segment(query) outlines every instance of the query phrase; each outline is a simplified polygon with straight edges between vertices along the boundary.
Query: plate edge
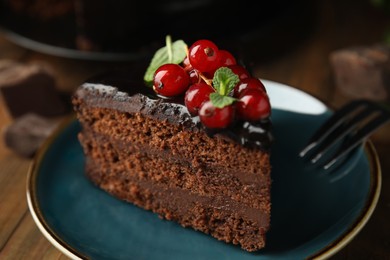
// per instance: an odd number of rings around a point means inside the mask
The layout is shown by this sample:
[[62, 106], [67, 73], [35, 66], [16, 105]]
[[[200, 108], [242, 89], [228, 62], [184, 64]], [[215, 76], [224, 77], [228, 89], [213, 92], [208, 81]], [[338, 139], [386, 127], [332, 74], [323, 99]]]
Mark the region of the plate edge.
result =
[[380, 164], [379, 157], [373, 144], [371, 140], [367, 140], [364, 149], [368, 157], [370, 168], [370, 190], [363, 210], [355, 222], [351, 224], [347, 231], [342, 234], [339, 238], [317, 253], [310, 256], [309, 259], [327, 259], [334, 255], [346, 246], [350, 242], [354, 239], [367, 223], [371, 217], [374, 211], [379, 200], [381, 189], [382, 183], [381, 168]]
[[66, 117], [38, 150], [28, 170], [27, 177], [26, 186], [26, 190], [27, 202], [30, 213], [34, 221], [38, 228], [41, 232], [51, 243], [53, 245], [64, 254], [72, 259], [88, 259], [88, 257], [82, 254], [78, 251], [69, 245], [59, 237], [56, 234], [46, 222], [40, 209], [36, 190], [35, 190], [38, 174], [38, 170], [43, 159], [46, 153], [50, 146], [54, 141], [76, 118], [76, 114], [72, 113], [70, 116]]

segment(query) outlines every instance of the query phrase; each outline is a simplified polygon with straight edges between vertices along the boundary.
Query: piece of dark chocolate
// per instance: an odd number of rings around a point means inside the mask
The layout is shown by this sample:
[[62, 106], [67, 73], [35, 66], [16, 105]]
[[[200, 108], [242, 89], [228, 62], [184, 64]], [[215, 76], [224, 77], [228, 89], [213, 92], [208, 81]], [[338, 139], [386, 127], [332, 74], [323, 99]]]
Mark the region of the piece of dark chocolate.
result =
[[16, 118], [27, 113], [35, 113], [44, 116], [55, 116], [64, 114], [70, 111], [70, 107], [64, 100], [61, 93], [56, 88], [56, 80], [50, 71], [44, 66], [40, 64], [24, 64], [9, 60], [0, 60], [0, 89], [5, 103], [11, 116]]
[[36, 153], [37, 149], [41, 146], [44, 141], [54, 130], [58, 126], [59, 120], [48, 119], [35, 114], [30, 113], [22, 116], [15, 120], [8, 126], [6, 128], [4, 132], [4, 141], [7, 147], [23, 157], [32, 157]]
[[334, 75], [336, 87], [349, 98], [364, 98], [372, 100], [383, 101], [390, 99], [390, 63], [389, 59], [390, 53], [390, 49], [388, 46], [377, 44], [378, 45], [352, 47], [338, 50], [331, 53], [330, 57], [330, 61]]

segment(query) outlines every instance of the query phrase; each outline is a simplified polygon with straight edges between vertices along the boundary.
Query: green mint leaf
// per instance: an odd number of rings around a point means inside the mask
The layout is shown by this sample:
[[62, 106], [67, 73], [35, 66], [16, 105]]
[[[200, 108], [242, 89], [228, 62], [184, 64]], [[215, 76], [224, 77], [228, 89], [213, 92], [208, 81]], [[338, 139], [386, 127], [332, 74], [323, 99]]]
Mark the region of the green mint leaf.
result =
[[226, 106], [230, 105], [236, 101], [237, 99], [230, 96], [225, 96], [215, 92], [216, 93], [211, 93], [209, 97], [210, 97], [210, 100], [214, 106], [218, 108], [222, 108]]
[[229, 95], [229, 93], [233, 90], [235, 86], [239, 81], [239, 77], [235, 74], [234, 74], [232, 70], [226, 67], [222, 67], [215, 71], [213, 79], [213, 86], [220, 95], [225, 96]]
[[153, 77], [155, 72], [161, 65], [169, 63], [179, 64], [183, 61], [187, 54], [187, 47], [186, 43], [182, 40], [178, 40], [173, 43], [169, 34], [166, 38], [166, 46], [163, 47], [156, 51], [144, 75], [144, 80], [147, 85], [151, 85], [153, 81]]

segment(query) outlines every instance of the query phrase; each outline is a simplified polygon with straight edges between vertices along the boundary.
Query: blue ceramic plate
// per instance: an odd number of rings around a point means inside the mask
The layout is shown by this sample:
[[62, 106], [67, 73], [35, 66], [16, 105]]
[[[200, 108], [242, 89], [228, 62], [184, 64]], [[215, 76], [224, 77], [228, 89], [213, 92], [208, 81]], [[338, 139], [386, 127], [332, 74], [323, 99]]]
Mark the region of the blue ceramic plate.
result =
[[161, 220], [157, 215], [116, 199], [91, 184], [84, 176], [84, 157], [76, 136], [80, 129], [79, 123], [73, 118], [63, 125], [38, 154], [29, 173], [27, 194], [30, 211], [38, 227], [51, 243], [68, 256], [72, 258], [111, 259], [241, 259], [299, 259], [315, 257], [324, 258], [331, 256], [347, 244], [363, 227], [370, 217], [375, 207], [379, 196], [381, 180], [379, 163], [374, 149], [370, 142], [353, 154], [333, 172], [329, 173], [311, 166], [307, 166], [297, 155], [309, 137], [331, 113], [323, 103], [309, 95], [298, 90], [278, 83], [264, 80], [273, 106], [272, 116], [275, 140], [272, 152], [272, 209], [271, 228], [268, 234], [266, 248], [256, 253], [248, 253], [235, 246], [214, 239], [207, 235], [165, 220]]

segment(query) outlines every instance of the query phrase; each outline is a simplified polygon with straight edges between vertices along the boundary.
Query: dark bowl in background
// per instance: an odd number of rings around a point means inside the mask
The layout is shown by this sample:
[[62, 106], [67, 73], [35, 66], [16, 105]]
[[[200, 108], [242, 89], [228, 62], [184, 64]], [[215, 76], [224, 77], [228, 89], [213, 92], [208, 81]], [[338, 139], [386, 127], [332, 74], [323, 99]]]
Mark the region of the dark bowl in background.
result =
[[254, 1], [250, 0], [236, 0], [228, 2], [220, 0], [190, 0], [186, 1], [176, 0], [161, 1], [153, 0], [136, 1], [122, 0], [111, 1], [101, 0], [76, 0], [73, 9], [61, 15], [43, 19], [36, 15], [21, 11], [16, 11], [6, 4], [8, 0], [2, 0], [0, 11], [0, 25], [11, 39], [29, 48], [55, 55], [73, 58], [90, 59], [101, 59], [142, 60], [149, 59], [156, 49], [163, 45], [167, 34], [171, 35], [173, 39], [183, 39], [189, 44], [198, 39], [206, 38], [215, 41], [221, 48], [228, 49], [243, 60], [267, 59], [285, 52], [302, 40], [308, 35], [315, 20], [315, 1], [305, 0]]

